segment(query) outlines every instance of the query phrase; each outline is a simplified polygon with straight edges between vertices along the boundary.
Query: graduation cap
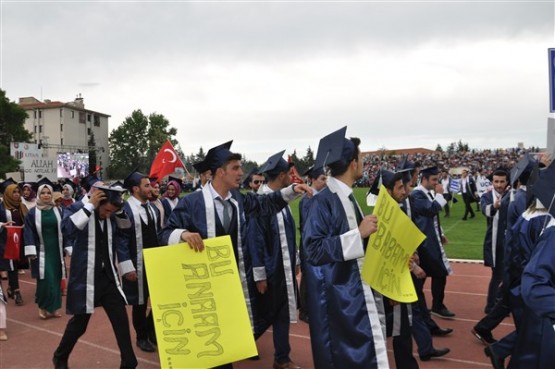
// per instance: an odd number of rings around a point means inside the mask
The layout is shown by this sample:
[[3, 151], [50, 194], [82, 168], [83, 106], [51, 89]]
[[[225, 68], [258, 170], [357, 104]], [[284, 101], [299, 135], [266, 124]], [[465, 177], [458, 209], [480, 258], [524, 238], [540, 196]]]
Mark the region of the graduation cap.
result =
[[526, 187], [526, 191], [527, 207], [531, 204], [532, 199], [534, 198], [533, 189], [540, 176], [540, 170], [539, 166], [534, 166], [530, 175], [528, 179]]
[[126, 189], [131, 190], [133, 186], [139, 186], [142, 179], [145, 178], [149, 178], [148, 176], [137, 171], [138, 168], [136, 168], [124, 179], [123, 186]]
[[8, 186], [12, 184], [17, 184], [17, 182], [11, 177], [5, 180], [1, 183], [0, 184], [0, 194], [3, 194]]
[[109, 186], [103, 185], [101, 186], [100, 186], [95, 187], [103, 192], [104, 192], [107, 198], [108, 202], [120, 207], [123, 206], [123, 195], [127, 190], [118, 186], [112, 186], [114, 185]]
[[274, 176], [282, 172], [288, 171], [293, 164], [288, 163], [283, 157], [285, 150], [281, 151], [269, 157], [266, 162], [260, 169], [260, 173], [266, 173], [270, 176]]
[[252, 169], [251, 169], [243, 181], [243, 187], [248, 188], [253, 175], [261, 173], [259, 169], [256, 167]]
[[198, 173], [203, 173], [210, 169], [207, 165], [205, 160], [204, 160], [193, 164], [193, 166]]
[[210, 149], [207, 153], [204, 161], [207, 169], [209, 169], [213, 172], [215, 172], [217, 168], [221, 167], [229, 158], [233, 154], [230, 150], [233, 140], [227, 142], [214, 147]]
[[315, 168], [314, 165], [310, 167], [301, 175], [306, 176], [310, 177], [308, 178], [315, 179], [319, 177], [319, 176], [324, 174], [324, 172], [323, 168]]
[[356, 151], [356, 147], [350, 140], [345, 138], [347, 126], [346, 126], [320, 139], [316, 159], [314, 164], [314, 168], [325, 168], [325, 167], [341, 161], [350, 161]]
[[551, 215], [555, 216], [555, 208], [554, 204], [555, 194], [555, 164], [552, 162], [548, 168], [543, 170], [538, 179], [532, 187], [531, 191], [536, 198], [547, 208]]
[[408, 160], [408, 156], [404, 156], [401, 161], [397, 164], [396, 169], [397, 171], [404, 170], [413, 170], [416, 166], [414, 162]]
[[113, 188], [117, 188], [119, 187], [120, 189], [124, 189], [124, 186], [122, 181], [118, 180], [114, 182], [109, 185], [109, 187]]
[[54, 184], [46, 177], [40, 178], [37, 182], [33, 183], [32, 188], [37, 194], [38, 196], [38, 191], [39, 187], [44, 186], [42, 185], [47, 185], [52, 189], [50, 190], [54, 191]]
[[420, 174], [424, 176], [437, 175], [439, 174], [439, 170], [437, 166], [430, 166], [420, 170]]
[[175, 188], [175, 184], [177, 184], [176, 192], [177, 196], [181, 193], [182, 189], [182, 180], [179, 178], [174, 177], [172, 176], [168, 176], [168, 180], [166, 184], [166, 189], [169, 184], [173, 184]]
[[86, 190], [84, 191], [89, 192], [95, 183], [101, 181], [95, 175], [89, 174], [81, 179], [81, 186]]
[[[525, 176], [530, 174], [535, 166], [537, 166], [537, 163], [527, 152], [512, 169], [510, 173], [510, 184], [513, 185], [520, 179], [523, 180]], [[528, 177], [525, 181], [527, 182]]]

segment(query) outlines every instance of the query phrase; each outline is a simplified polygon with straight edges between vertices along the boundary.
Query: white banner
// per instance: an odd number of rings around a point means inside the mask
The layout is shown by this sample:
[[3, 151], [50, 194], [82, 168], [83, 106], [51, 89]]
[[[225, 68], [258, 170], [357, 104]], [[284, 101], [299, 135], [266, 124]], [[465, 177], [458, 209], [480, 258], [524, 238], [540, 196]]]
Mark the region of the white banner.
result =
[[25, 143], [16, 143], [12, 142], [10, 145], [10, 151], [12, 156], [17, 159], [22, 161], [21, 167], [23, 168], [24, 176], [24, 181], [29, 182], [35, 182], [44, 177], [46, 177], [54, 182], [57, 180], [57, 161], [56, 157], [48, 157], [48, 151], [39, 149], [37, 144]]

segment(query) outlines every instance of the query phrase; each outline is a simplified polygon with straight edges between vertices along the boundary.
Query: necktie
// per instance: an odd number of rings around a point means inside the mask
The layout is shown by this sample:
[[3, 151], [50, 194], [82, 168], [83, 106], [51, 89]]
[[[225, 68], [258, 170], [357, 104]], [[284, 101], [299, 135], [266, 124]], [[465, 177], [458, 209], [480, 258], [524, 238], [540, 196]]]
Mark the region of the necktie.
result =
[[146, 204], [141, 204], [141, 205], [144, 209], [146, 211], [147, 217], [147, 225], [152, 223], [152, 217], [148, 208], [149, 207], [148, 203], [144, 203]]
[[217, 198], [217, 200], [221, 202], [223, 206], [223, 215], [222, 224], [226, 232], [229, 230], [230, 223], [231, 223], [230, 212], [230, 208], [231, 204], [228, 201], [221, 198]]
[[351, 193], [348, 197], [352, 204], [353, 205], [357, 221], [357, 224], [360, 224], [362, 221], [362, 214], [360, 214], [359, 208], [357, 203], [355, 199], [353, 194]]

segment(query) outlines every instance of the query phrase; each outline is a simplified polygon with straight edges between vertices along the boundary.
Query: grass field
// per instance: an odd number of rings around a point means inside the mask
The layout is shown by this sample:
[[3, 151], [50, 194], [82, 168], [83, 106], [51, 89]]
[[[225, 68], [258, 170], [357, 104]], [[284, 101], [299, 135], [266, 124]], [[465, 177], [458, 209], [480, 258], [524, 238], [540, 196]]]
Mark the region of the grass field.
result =
[[[442, 212], [440, 222], [449, 243], [444, 247], [448, 258], [463, 259], [482, 260], [483, 256], [482, 246], [486, 228], [486, 220], [484, 216], [480, 211], [476, 211], [476, 204], [472, 204], [476, 217], [463, 222], [462, 218], [464, 211], [464, 204], [459, 195], [458, 202], [454, 206], [451, 202], [451, 214], [449, 218], [445, 218]], [[361, 206], [365, 214], [370, 214], [372, 209], [366, 206], [366, 199], [367, 188], [354, 188], [354, 194], [358, 202]], [[298, 228], [298, 199], [290, 204], [292, 212]]]

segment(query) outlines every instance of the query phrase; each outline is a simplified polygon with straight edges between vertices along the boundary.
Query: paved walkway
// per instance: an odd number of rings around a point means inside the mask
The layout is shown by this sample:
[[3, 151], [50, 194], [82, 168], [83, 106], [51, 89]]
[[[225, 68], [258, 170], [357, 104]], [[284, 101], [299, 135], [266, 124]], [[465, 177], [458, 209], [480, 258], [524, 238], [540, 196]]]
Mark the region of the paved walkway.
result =
[[[474, 263], [453, 263], [454, 274], [448, 278], [446, 297], [446, 305], [458, 315], [455, 320], [436, 319], [441, 326], [453, 328], [454, 332], [451, 336], [434, 339], [434, 346], [439, 347], [450, 347], [451, 353], [443, 358], [431, 360], [427, 362], [419, 362], [420, 368], [457, 369], [490, 368], [490, 364], [483, 352], [483, 345], [470, 335], [470, 329], [481, 318], [490, 274], [490, 269]], [[52, 368], [51, 360], [53, 352], [57, 346], [69, 317], [65, 316], [57, 319], [41, 320], [38, 315], [38, 309], [34, 302], [35, 283], [27, 271], [26, 275], [21, 275], [20, 282], [25, 305], [17, 307], [11, 299], [8, 306], [8, 341], [0, 343], [0, 369], [13, 369]], [[97, 309], [90, 322], [88, 330], [76, 346], [69, 362], [70, 369], [119, 368], [119, 352], [108, 319], [102, 309]], [[292, 326], [291, 333], [292, 359], [306, 369], [314, 369], [310, 344], [308, 325], [302, 322]], [[257, 341], [261, 359], [257, 361], [244, 361], [233, 365], [237, 369], [271, 369], [273, 360], [272, 332], [268, 332]], [[136, 348], [139, 364], [138, 368], [145, 369], [160, 368], [157, 353], [145, 353]], [[494, 333], [495, 337], [500, 337], [512, 330], [513, 325], [511, 319], [506, 319]], [[395, 368], [392, 354], [390, 349], [390, 358], [391, 368]], [[425, 289], [429, 298], [429, 281]], [[7, 281], [1, 281], [5, 289]], [[391, 349], [391, 341], [387, 345]]]

